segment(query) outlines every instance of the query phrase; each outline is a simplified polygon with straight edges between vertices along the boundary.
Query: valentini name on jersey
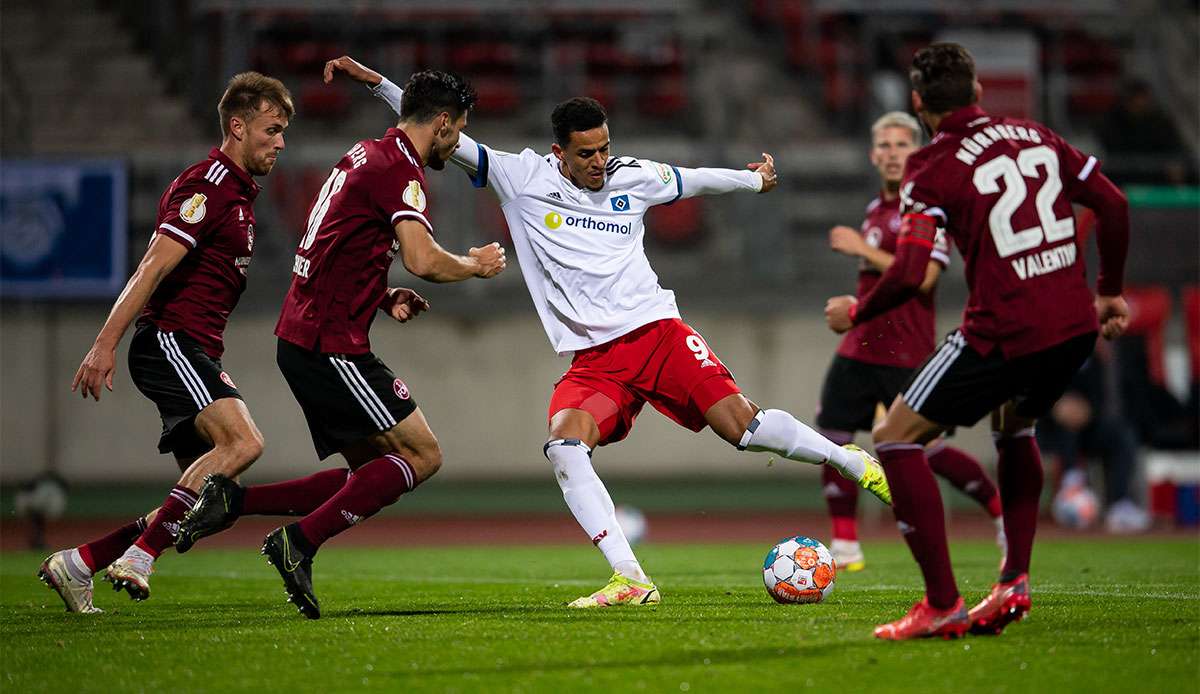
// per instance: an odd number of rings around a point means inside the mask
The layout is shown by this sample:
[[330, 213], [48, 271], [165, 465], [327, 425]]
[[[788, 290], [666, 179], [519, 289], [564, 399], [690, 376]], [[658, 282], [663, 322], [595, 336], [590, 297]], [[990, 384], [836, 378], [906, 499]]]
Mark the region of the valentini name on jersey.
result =
[[[761, 190], [762, 176], [750, 170], [691, 169], [630, 157], [614, 157], [608, 161], [604, 187], [598, 191], [582, 190], [561, 173], [557, 158], [527, 149], [516, 155], [480, 144], [464, 134], [451, 160], [468, 172], [475, 187], [490, 187], [498, 196], [527, 286], [552, 346], [560, 355], [602, 344], [657, 320], [680, 317], [673, 292], [661, 287], [644, 250], [644, 215], [650, 207], [704, 194]], [[386, 79], [372, 90], [399, 114], [402, 90]]]

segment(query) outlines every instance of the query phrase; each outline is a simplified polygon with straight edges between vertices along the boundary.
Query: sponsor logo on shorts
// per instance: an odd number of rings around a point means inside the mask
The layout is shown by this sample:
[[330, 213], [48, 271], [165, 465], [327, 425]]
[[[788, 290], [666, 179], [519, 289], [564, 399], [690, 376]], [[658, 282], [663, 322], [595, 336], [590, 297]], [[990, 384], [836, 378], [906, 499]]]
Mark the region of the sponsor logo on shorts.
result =
[[219, 376], [221, 381], [230, 387], [236, 389], [237, 387], [232, 379], [226, 372], [222, 371]]
[[397, 397], [402, 400], [407, 400], [410, 398], [410, 394], [409, 390], [404, 382], [398, 378], [394, 380], [393, 389]]

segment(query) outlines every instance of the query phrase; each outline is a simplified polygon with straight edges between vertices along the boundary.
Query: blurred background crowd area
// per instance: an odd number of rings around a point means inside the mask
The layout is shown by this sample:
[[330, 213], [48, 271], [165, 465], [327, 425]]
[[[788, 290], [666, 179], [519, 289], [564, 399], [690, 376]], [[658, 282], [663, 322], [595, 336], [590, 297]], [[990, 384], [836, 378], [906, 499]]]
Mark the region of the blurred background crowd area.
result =
[[[3, 306], [6, 356], [2, 479], [10, 481], [49, 465], [89, 470], [49, 423], [62, 408], [51, 399], [21, 406], [13, 396], [62, 387], [151, 234], [159, 195], [176, 174], [220, 142], [215, 104], [230, 75], [251, 68], [282, 79], [296, 97], [297, 115], [286, 134], [288, 146], [255, 205], [258, 225], [250, 287], [230, 326], [265, 340], [287, 285], [293, 251], [310, 202], [334, 162], [357, 140], [380, 135], [395, 119], [384, 104], [350, 81], [321, 82], [323, 62], [346, 53], [400, 82], [417, 69], [456, 70], [472, 81], [480, 97], [467, 131], [498, 149], [550, 151], [549, 112], [559, 100], [579, 93], [596, 97], [609, 110], [614, 152], [690, 166], [742, 166], [772, 152], [782, 181], [774, 194], [686, 200], [648, 214], [646, 247], [664, 285], [677, 291], [685, 316], [738, 339], [738, 320], [746, 321], [747, 349], [731, 365], [763, 357], [758, 331], [774, 320], [797, 320], [787, 348], [806, 354], [790, 377], [797, 415], [812, 412], [823, 369], [836, 343], [819, 321], [826, 296], [853, 291], [856, 263], [829, 250], [828, 229], [835, 224], [857, 225], [879, 182], [867, 159], [870, 123], [885, 111], [909, 108], [907, 68], [914, 51], [933, 40], [958, 40], [975, 53], [989, 111], [1044, 121], [1085, 152], [1094, 153], [1131, 199], [1133, 226], [1128, 272], [1135, 327], [1080, 382], [1077, 395], [1048, 425], [1060, 438], [1045, 444], [1070, 467], [1121, 447], [1135, 477], [1137, 449], [1188, 450], [1197, 446], [1197, 384], [1200, 380], [1200, 190], [1197, 185], [1200, 110], [1198, 5], [1196, 1], [1044, 0], [745, 0], [467, 0], [463, 1], [199, 0], [148, 3], [137, 0], [8, 0], [0, 16], [4, 180], [4, 271], [9, 281], [24, 272], [46, 281], [4, 283]], [[83, 227], [54, 232], [56, 222], [20, 203], [35, 178], [13, 163], [74, 162], [111, 164], [119, 183], [111, 245], [111, 277], [80, 292], [64, 291], [52, 259]], [[555, 372], [565, 368], [540, 341], [520, 274], [515, 266], [494, 281], [449, 287], [420, 284], [464, 351], [493, 320], [519, 320], [521, 333], [497, 338], [535, 351]], [[453, 251], [508, 236], [494, 196], [474, 193], [465, 177], [452, 170], [428, 175], [438, 240]], [[940, 323], [954, 325], [966, 295], [958, 256], [939, 293]], [[515, 407], [540, 429], [543, 388]], [[143, 402], [135, 419], [151, 440], [155, 421]], [[287, 429], [305, 450], [299, 419]], [[1114, 420], [1127, 429], [1115, 444], [1111, 438]], [[679, 457], [705, 456], [698, 447]]]

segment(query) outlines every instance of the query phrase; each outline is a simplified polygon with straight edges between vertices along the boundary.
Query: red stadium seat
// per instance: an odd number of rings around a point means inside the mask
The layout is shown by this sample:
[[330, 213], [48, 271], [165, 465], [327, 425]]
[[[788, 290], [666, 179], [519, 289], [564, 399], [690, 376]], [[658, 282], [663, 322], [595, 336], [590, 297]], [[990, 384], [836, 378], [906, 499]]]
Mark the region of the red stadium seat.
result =
[[663, 245], [680, 247], [693, 244], [703, 236], [704, 229], [703, 198], [686, 198], [669, 205], [654, 206], [647, 215], [647, 228], [652, 238]]

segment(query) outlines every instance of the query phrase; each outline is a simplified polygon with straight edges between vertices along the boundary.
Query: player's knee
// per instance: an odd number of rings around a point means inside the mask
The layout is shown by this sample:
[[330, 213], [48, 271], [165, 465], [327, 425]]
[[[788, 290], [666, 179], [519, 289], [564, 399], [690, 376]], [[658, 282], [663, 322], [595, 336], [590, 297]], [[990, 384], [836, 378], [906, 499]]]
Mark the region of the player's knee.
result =
[[427, 480], [439, 471], [443, 463], [443, 455], [439, 445], [435, 441], [432, 445], [423, 447], [405, 455], [413, 469], [419, 481]]
[[872, 437], [875, 444], [886, 442], [901, 442], [908, 441], [912, 434], [903, 425], [886, 416], [884, 419], [875, 424], [872, 430]]
[[236, 458], [243, 466], [251, 464], [261, 457], [264, 451], [265, 441], [261, 433], [256, 430], [254, 430], [239, 438], [234, 446], [234, 453]]

